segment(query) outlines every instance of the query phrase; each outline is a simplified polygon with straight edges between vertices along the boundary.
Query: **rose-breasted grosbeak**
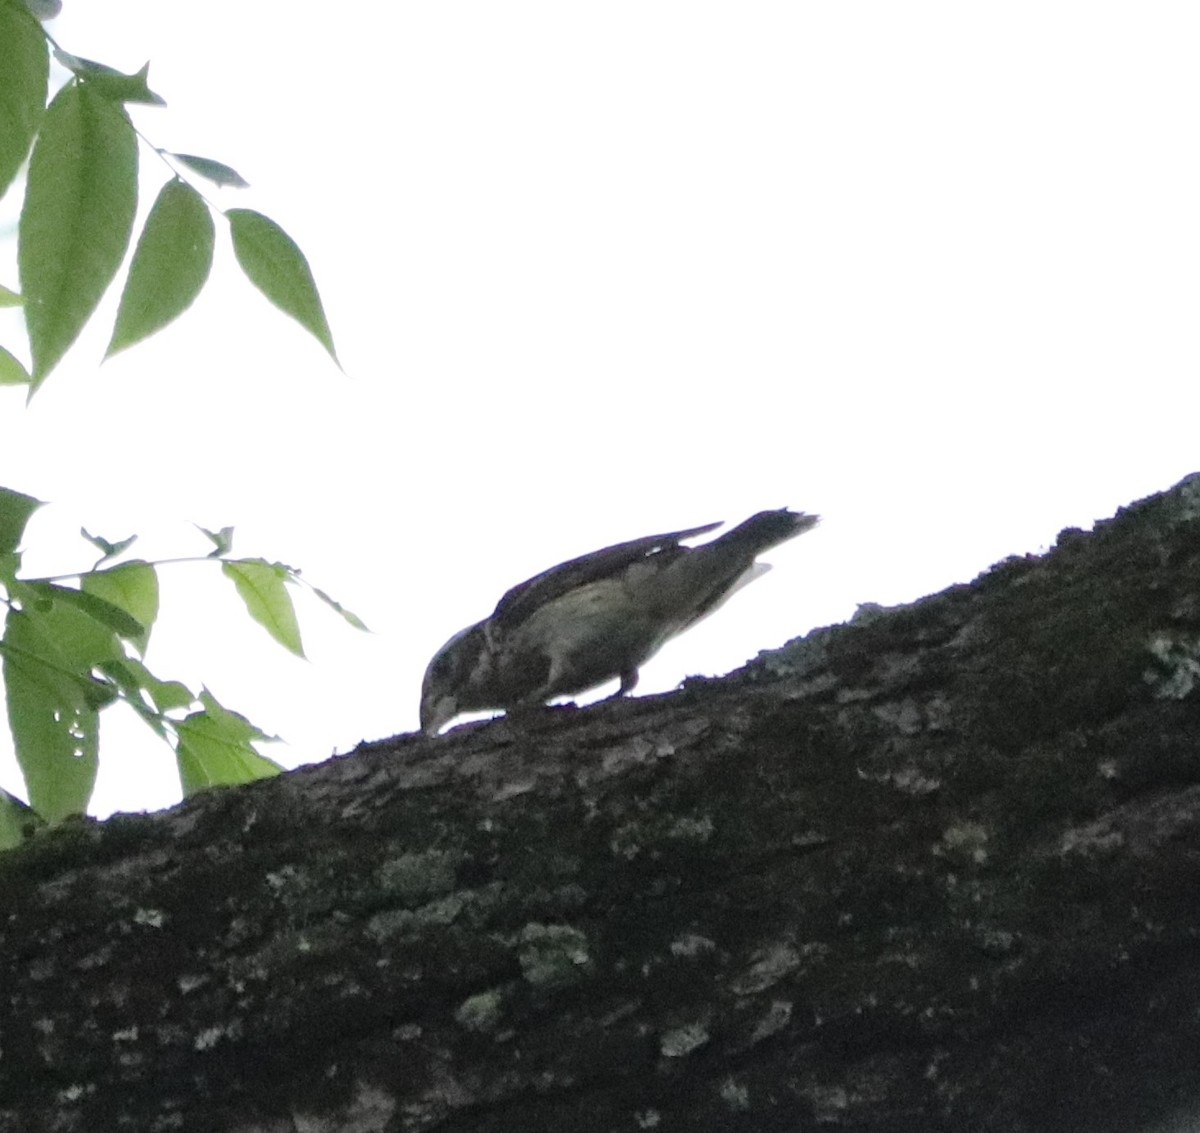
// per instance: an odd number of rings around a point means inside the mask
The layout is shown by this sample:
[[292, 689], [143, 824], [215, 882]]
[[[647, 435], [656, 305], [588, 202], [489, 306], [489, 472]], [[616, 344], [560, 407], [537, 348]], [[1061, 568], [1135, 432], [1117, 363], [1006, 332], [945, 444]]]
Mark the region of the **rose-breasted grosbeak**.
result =
[[683, 546], [681, 541], [719, 528], [717, 523], [617, 544], [560, 564], [508, 590], [489, 617], [456, 634], [436, 653], [424, 676], [420, 708], [421, 728], [432, 735], [461, 712], [541, 704], [557, 696], [579, 694], [614, 677], [620, 677], [619, 696], [635, 688], [639, 668], [667, 641], [716, 609], [731, 593], [770, 568], [755, 561], [759, 553], [815, 527], [819, 517], [782, 509], [760, 512], [718, 538], [696, 547]]

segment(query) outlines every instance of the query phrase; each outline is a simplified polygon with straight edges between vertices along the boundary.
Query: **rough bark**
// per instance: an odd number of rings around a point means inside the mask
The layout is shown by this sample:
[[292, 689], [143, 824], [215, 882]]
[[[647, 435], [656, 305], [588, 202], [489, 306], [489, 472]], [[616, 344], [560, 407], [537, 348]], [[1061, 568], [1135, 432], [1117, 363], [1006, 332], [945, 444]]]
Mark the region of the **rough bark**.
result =
[[1150, 1130], [1182, 1127], [1200, 1108], [1200, 475], [1085, 532], [1064, 531], [1050, 554], [1005, 560], [971, 584], [809, 635], [721, 680], [690, 681], [680, 692], [461, 728], [435, 741], [406, 735], [248, 788], [212, 791], [166, 813], [67, 824], [0, 860], [0, 1131], [192, 1130], [249, 1133], [703, 1130]]

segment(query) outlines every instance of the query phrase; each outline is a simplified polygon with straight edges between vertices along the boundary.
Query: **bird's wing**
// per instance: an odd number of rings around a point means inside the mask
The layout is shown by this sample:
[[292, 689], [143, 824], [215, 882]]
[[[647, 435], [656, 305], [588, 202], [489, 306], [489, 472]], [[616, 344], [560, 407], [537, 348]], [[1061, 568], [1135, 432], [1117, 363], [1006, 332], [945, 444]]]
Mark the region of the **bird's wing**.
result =
[[500, 599], [490, 620], [493, 632], [504, 633], [518, 626], [538, 609], [576, 588], [621, 574], [628, 566], [659, 550], [677, 546], [682, 540], [706, 533], [722, 526], [719, 521], [690, 529], [640, 538], [604, 548], [557, 565], [513, 587]]

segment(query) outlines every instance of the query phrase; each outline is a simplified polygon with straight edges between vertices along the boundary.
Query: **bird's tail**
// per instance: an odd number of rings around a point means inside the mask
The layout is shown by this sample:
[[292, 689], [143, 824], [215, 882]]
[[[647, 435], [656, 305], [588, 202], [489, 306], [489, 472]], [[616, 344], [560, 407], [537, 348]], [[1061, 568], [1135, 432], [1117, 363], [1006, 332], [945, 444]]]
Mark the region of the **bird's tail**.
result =
[[810, 529], [818, 523], [818, 516], [781, 509], [758, 513], [711, 542], [690, 548], [678, 556], [656, 582], [663, 608], [676, 608], [679, 616], [670, 633], [677, 633], [705, 617], [716, 609], [733, 593], [768, 570], [768, 565], [755, 562], [757, 555]]
[[751, 559], [760, 553], [812, 529], [820, 521], [818, 516], [786, 509], [761, 511], [713, 541], [731, 548], [736, 547], [743, 550]]

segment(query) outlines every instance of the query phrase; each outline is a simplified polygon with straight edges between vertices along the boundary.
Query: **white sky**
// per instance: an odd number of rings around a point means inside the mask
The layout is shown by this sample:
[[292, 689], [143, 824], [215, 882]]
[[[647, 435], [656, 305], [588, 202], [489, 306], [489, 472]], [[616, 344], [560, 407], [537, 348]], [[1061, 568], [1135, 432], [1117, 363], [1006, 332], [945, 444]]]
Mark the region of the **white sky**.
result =
[[[0, 388], [0, 483], [52, 502], [29, 525], [28, 573], [57, 573], [89, 564], [79, 525], [114, 539], [138, 531], [145, 557], [207, 552], [190, 523], [237, 526], [236, 552], [289, 561], [363, 617], [375, 632], [362, 636], [298, 595], [309, 662], [292, 659], [245, 616], [229, 582], [207, 567], [171, 567], [148, 661], [159, 675], [201, 685], [290, 743], [266, 751], [289, 765], [415, 727], [420, 674], [449, 634], [486, 614], [506, 587], [558, 561], [614, 541], [786, 505], [824, 515], [821, 528], [767, 556], [777, 569], [645, 667], [640, 692], [668, 690], [689, 672], [719, 673], [813, 626], [847, 619], [860, 601], [903, 602], [970, 578], [1005, 555], [1045, 549], [1063, 526], [1085, 526], [1197, 469], [1200, 266], [1200, 9], [1191, 3], [881, 3], [446, 2], [346, 8], [245, 1], [69, 0], [51, 29], [66, 50], [131, 71], [146, 61], [167, 109], [134, 108], [135, 123], [159, 145], [226, 161], [254, 187], [212, 194], [222, 206], [257, 207], [281, 223], [309, 255], [347, 374], [241, 279], [220, 226], [215, 273], [196, 306], [165, 332], [100, 367], [116, 297], [33, 401]], [[179, 796], [172, 758], [139, 722], [106, 714], [95, 813], [168, 804]], [[165, 176], [156, 158], [143, 149], [143, 214]], [[15, 283], [13, 240], [2, 241], [0, 281]], [[0, 784], [21, 792], [12, 756], [0, 754]], [[13, 193], [0, 204], [0, 226], [19, 207]], [[20, 347], [10, 316], [0, 340]]]

